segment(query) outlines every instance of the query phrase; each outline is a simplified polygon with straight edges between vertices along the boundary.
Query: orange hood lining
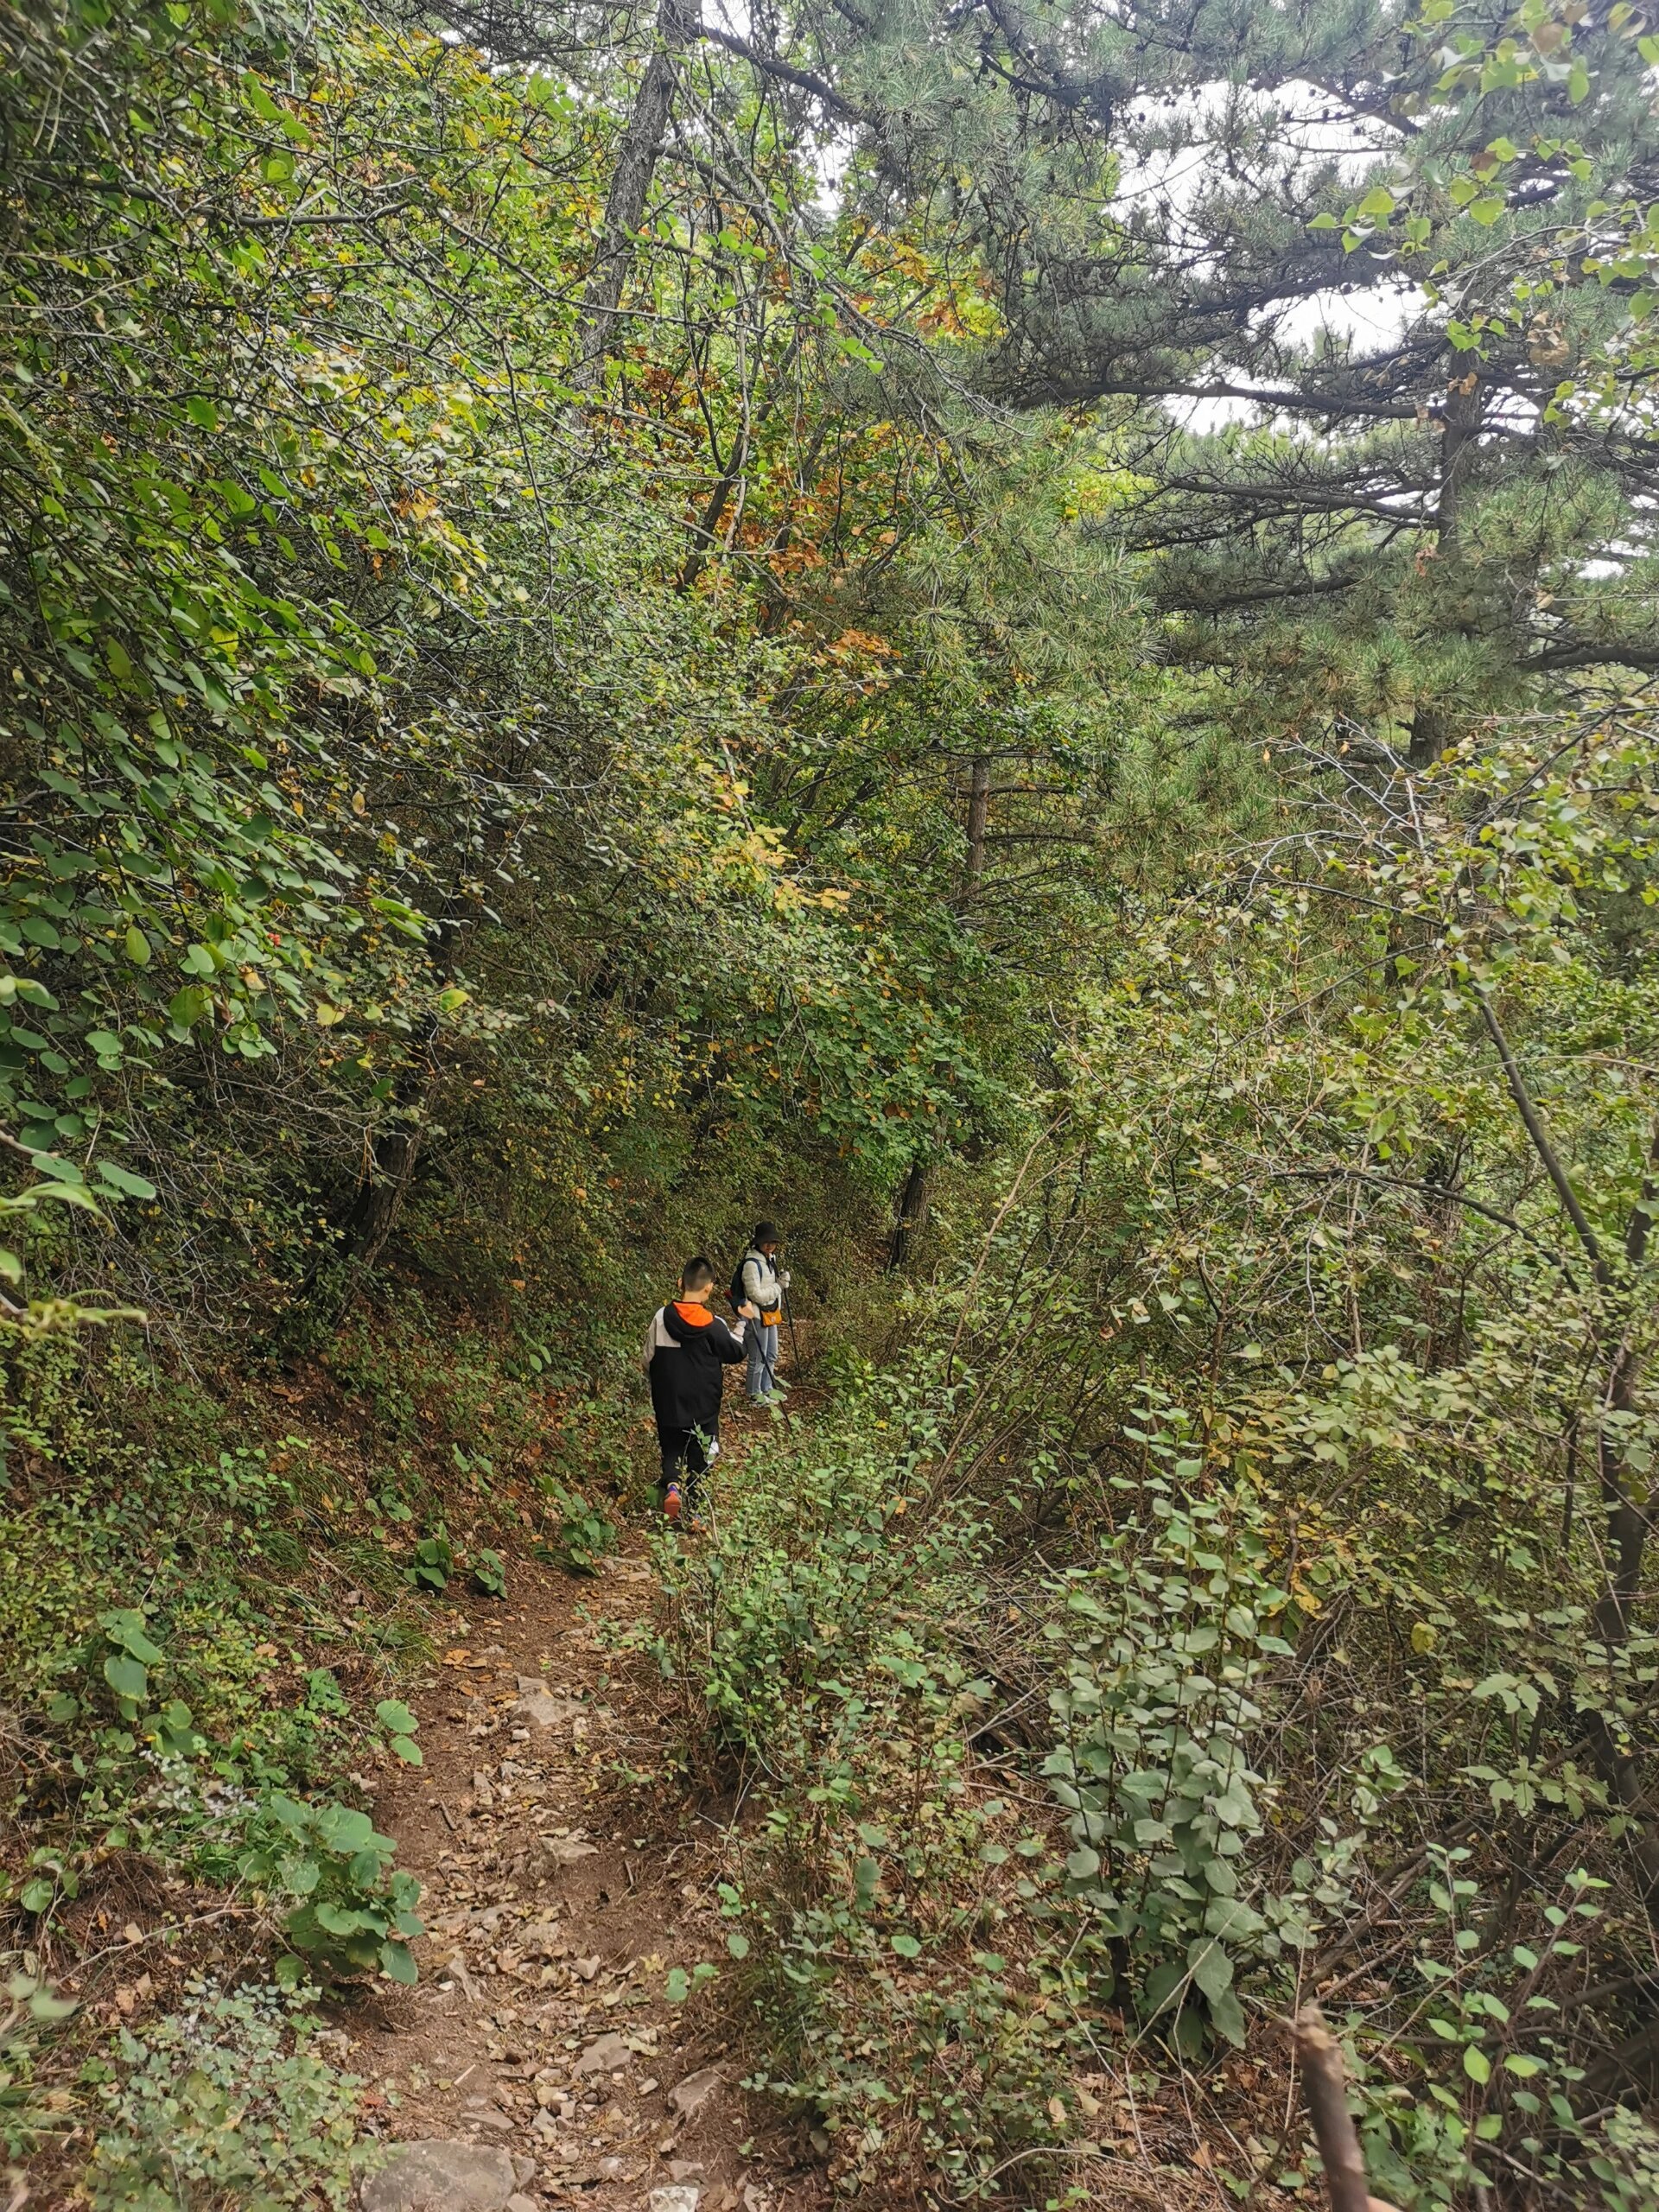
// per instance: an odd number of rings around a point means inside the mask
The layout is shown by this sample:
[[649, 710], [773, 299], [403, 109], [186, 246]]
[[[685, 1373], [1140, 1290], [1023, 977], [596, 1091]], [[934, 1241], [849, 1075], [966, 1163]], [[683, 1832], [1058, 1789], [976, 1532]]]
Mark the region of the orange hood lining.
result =
[[709, 1307], [692, 1301], [675, 1300], [674, 1309], [687, 1325], [694, 1327], [709, 1326], [714, 1318]]

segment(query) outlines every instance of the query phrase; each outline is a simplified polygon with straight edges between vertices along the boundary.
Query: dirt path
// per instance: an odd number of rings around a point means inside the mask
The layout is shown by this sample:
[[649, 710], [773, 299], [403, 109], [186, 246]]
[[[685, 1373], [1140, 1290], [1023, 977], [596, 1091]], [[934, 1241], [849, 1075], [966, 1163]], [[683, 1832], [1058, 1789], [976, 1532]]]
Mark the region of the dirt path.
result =
[[[805, 2132], [785, 2126], [774, 2104], [743, 2093], [729, 2025], [709, 1999], [675, 2005], [664, 1994], [669, 1970], [726, 1956], [715, 1895], [719, 1826], [664, 1775], [669, 1710], [654, 1665], [616, 1647], [620, 1635], [651, 1615], [656, 1584], [642, 1531], [594, 1579], [580, 1581], [522, 1556], [508, 1560], [508, 1600], [468, 1602], [437, 1665], [412, 1692], [426, 1764], [385, 1778], [375, 1815], [423, 1886], [420, 1986], [380, 1995], [341, 2032], [345, 2063], [372, 2082], [372, 2108], [388, 2139], [437, 2139], [501, 2147], [536, 2170], [522, 2193], [536, 2202], [641, 2209], [658, 2187], [699, 2190], [701, 2212], [804, 2212], [827, 2190]], [[655, 2212], [692, 2212], [690, 2195], [658, 2202]], [[728, 1452], [741, 1454], [742, 1425], [727, 1416]]]

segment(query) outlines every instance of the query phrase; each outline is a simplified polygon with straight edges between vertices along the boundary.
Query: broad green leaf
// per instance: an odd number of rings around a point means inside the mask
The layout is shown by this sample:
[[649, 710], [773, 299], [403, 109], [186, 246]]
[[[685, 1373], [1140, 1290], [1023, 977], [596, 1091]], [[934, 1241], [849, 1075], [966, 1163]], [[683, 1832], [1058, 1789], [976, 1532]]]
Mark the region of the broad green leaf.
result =
[[104, 1678], [118, 1697], [135, 1702], [143, 1702], [148, 1688], [148, 1674], [145, 1666], [136, 1659], [124, 1655], [111, 1655], [105, 1660], [103, 1669]]
[[97, 1164], [97, 1173], [102, 1181], [121, 1194], [143, 1200], [154, 1200], [157, 1195], [156, 1186], [145, 1178], [105, 1159]]
[[406, 1943], [397, 1941], [388, 1941], [381, 1945], [378, 1955], [382, 1971], [390, 1980], [404, 1986], [415, 1986], [418, 1980], [418, 1968]]

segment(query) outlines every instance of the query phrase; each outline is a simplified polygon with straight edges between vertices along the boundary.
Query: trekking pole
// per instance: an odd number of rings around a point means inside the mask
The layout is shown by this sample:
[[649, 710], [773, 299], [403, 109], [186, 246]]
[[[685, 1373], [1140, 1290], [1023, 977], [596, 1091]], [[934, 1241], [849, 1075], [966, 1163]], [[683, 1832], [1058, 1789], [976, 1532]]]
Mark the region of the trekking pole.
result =
[[1394, 2212], [1394, 2208], [1370, 2194], [1358, 2135], [1349, 2111], [1341, 2050], [1329, 2031], [1317, 2002], [1304, 2005], [1290, 2025], [1294, 2052], [1301, 2065], [1304, 2099], [1324, 2168], [1332, 2212]]
[[797, 1380], [800, 1374], [800, 1363], [798, 1341], [788, 1287], [781, 1285], [784, 1310], [787, 1324], [791, 1350], [791, 1357]]

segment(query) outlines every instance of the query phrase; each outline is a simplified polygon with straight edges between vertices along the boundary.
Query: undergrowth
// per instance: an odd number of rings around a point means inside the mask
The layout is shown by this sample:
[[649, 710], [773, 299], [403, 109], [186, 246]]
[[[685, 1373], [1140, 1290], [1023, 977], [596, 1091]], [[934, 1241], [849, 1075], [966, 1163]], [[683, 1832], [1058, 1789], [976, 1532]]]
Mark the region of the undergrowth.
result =
[[[1418, 1853], [1398, 1893], [1413, 1918], [1414, 1977], [1395, 1988], [1332, 1969], [1401, 1849], [1414, 1784], [1380, 1716], [1313, 1796], [1286, 1755], [1313, 1668], [1347, 1662], [1327, 1614], [1365, 1593], [1364, 1561], [1298, 1548], [1312, 1506], [1217, 1411], [1205, 1425], [1148, 1384], [1126, 1415], [1118, 1465], [1071, 1471], [1029, 1442], [962, 1471], [960, 1411], [974, 1386], [925, 1349], [897, 1374], [847, 1370], [818, 1420], [782, 1426], [717, 1481], [710, 1538], [700, 1553], [661, 1552], [666, 1599], [654, 1656], [679, 1694], [684, 1760], [738, 1802], [721, 1899], [730, 1933], [721, 1973], [746, 2008], [763, 2060], [754, 2082], [810, 2115], [832, 2142], [831, 2172], [843, 2193], [894, 2183], [963, 2199], [1064, 2202], [1113, 2148], [1146, 2159], [1148, 2095], [1224, 2113], [1234, 2151], [1216, 2177], [1242, 2201], [1268, 2187], [1287, 2203], [1319, 2187], [1317, 2155], [1262, 2088], [1259, 2058], [1306, 1987], [1331, 1987], [1371, 2171], [1402, 2208], [1456, 2203], [1512, 2124], [1551, 2196], [1623, 2209], [1642, 2199], [1659, 2140], [1632, 2114], [1598, 2108], [1549, 1998], [1599, 1951], [1609, 1867], [1567, 1860], [1545, 1882], [1535, 1950], [1476, 1931], [1503, 1928], [1503, 1896], [1467, 1846]], [[1183, 2125], [1173, 2154], [1183, 2172], [1193, 2138]]]
[[359, 2180], [378, 2157], [378, 2145], [359, 2132], [358, 2102], [361, 2082], [332, 2065], [317, 2048], [321, 2023], [312, 2007], [316, 1990], [286, 1991], [255, 1983], [232, 1990], [200, 1980], [188, 1986], [181, 2008], [136, 2031], [119, 2031], [110, 2061], [96, 2063], [95, 2135], [85, 2183], [95, 2212], [171, 2212], [182, 2204], [201, 2212], [237, 2206], [251, 2212], [302, 2202], [343, 2212]]
[[[313, 2049], [315, 2020], [289, 1998], [305, 1984], [415, 1980], [419, 1891], [371, 1817], [375, 1771], [422, 1758], [417, 1722], [403, 1695], [455, 1592], [486, 1605], [508, 1594], [502, 1550], [525, 1548], [582, 1573], [614, 1541], [613, 1517], [632, 1478], [633, 1411], [584, 1370], [555, 1365], [539, 1333], [454, 1327], [442, 1341], [406, 1299], [351, 1319], [321, 1358], [286, 1373], [188, 1381], [134, 1338], [40, 1335], [10, 1345], [0, 1408], [6, 1482], [0, 1497], [1, 1939], [16, 1969], [0, 2080], [0, 2120], [12, 2158], [94, 2157], [91, 2184], [99, 2207], [346, 2199], [352, 2097]], [[145, 1947], [136, 1961], [115, 1935], [135, 1920]]]

